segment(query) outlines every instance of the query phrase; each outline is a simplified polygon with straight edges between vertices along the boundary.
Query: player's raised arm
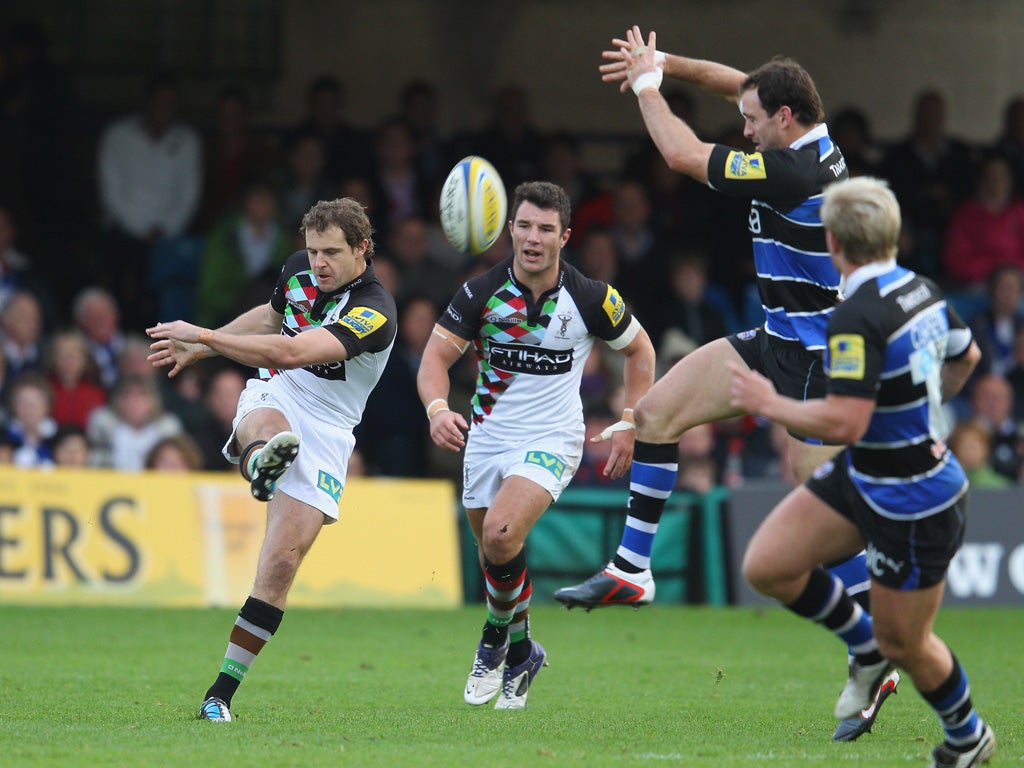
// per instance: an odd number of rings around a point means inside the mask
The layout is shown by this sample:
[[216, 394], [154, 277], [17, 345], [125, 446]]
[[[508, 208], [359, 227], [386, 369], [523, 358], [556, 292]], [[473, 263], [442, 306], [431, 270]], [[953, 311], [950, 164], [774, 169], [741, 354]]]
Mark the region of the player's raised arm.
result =
[[[739, 103], [739, 90], [746, 76], [744, 72], [724, 64], [704, 59], [692, 58], [656, 50], [653, 54], [654, 63], [661, 66], [665, 75], [677, 80], [696, 85], [733, 103]], [[602, 52], [603, 63], [599, 68], [603, 82], [620, 83], [620, 89], [625, 92], [628, 66], [625, 55], [632, 47], [629, 41], [621, 38], [614, 38], [611, 43], [611, 48]]]

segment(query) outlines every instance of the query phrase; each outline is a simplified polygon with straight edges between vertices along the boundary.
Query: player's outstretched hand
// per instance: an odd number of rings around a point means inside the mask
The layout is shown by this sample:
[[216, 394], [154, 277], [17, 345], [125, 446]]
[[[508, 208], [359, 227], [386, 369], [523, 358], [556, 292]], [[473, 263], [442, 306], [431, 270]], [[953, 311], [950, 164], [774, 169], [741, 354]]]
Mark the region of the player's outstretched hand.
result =
[[602, 56], [608, 62], [599, 67], [604, 82], [619, 82], [620, 93], [628, 90], [638, 76], [664, 66], [665, 55], [656, 50], [656, 33], [652, 31], [645, 45], [639, 26], [635, 25], [626, 32], [626, 40], [616, 38], [612, 40], [613, 50], [602, 51]]
[[456, 453], [465, 447], [466, 440], [465, 435], [468, 431], [469, 426], [463, 416], [456, 412], [445, 409], [434, 415], [430, 422], [430, 436], [434, 443], [439, 447]]
[[176, 321], [168, 323], [160, 323], [146, 330], [147, 335], [158, 340], [150, 345], [151, 353], [146, 359], [155, 367], [173, 366], [167, 375], [173, 378], [186, 367], [208, 355], [208, 348], [198, 342], [199, 327], [182, 321]]
[[[615, 83], [625, 83], [627, 66], [624, 55], [623, 50], [628, 48], [628, 43], [624, 40], [615, 37], [612, 41], [612, 49], [603, 51], [601, 57], [608, 62], [598, 66], [603, 82]], [[620, 91], [625, 89], [620, 86]]]

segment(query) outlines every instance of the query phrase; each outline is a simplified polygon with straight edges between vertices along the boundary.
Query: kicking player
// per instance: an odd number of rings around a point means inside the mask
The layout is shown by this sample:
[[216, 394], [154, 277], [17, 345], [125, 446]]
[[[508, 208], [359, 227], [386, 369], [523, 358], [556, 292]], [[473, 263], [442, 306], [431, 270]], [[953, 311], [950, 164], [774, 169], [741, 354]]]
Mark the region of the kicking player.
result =
[[372, 227], [361, 204], [350, 198], [316, 203], [302, 219], [306, 248], [292, 255], [284, 266], [269, 302], [251, 309], [216, 331], [181, 321], [160, 323], [146, 331], [155, 340], [149, 360], [156, 366], [172, 366], [169, 376], [214, 353], [274, 374], [268, 380], [251, 379], [240, 398], [232, 432], [223, 450], [226, 458], [239, 466], [255, 498], [268, 502], [266, 532], [258, 560], [254, 585], [234, 624], [219, 675], [206, 693], [198, 717], [215, 722], [230, 722], [232, 698], [256, 658], [283, 621], [287, 598], [299, 566], [324, 525], [336, 522], [349, 459], [355, 446], [353, 429], [360, 421], [368, 396], [382, 374], [395, 339], [397, 322], [394, 299], [374, 275]]

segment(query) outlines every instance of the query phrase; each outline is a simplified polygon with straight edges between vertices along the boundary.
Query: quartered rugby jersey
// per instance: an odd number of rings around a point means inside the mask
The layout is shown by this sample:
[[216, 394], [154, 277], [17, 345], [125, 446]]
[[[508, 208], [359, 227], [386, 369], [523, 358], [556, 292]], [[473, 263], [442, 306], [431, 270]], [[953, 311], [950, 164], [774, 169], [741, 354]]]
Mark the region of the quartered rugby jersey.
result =
[[830, 394], [873, 398], [877, 404], [864, 437], [844, 452], [851, 478], [866, 502], [879, 514], [892, 519], [917, 519], [941, 511], [968, 489], [966, 476], [945, 442], [948, 428], [942, 407], [942, 367], [945, 360], [963, 356], [972, 342], [969, 330], [932, 282], [890, 262], [862, 266], [851, 275], [846, 300], [836, 309], [829, 324], [829, 337], [826, 358]]
[[520, 285], [513, 274], [512, 257], [462, 285], [441, 317], [439, 324], [463, 339], [472, 340], [478, 367], [476, 391], [472, 401], [473, 429], [482, 429], [494, 437], [518, 440], [530, 429], [548, 432], [566, 428], [582, 432], [583, 416], [580, 388], [584, 365], [597, 336], [616, 349], [622, 349], [641, 329], [616, 290], [605, 283], [584, 277], [575, 267], [562, 262], [557, 286], [529, 303], [530, 292]]
[[849, 176], [844, 157], [829, 136], [826, 125], [820, 124], [785, 149], [746, 153], [719, 144], [713, 149], [708, 168], [709, 185], [731, 196], [752, 198], [748, 224], [752, 239], [758, 290], [765, 313], [765, 331], [773, 336], [802, 343], [806, 349], [824, 350], [828, 318], [838, 301], [840, 278], [828, 254], [820, 212], [824, 186]]
[[284, 315], [281, 331], [282, 335], [291, 336], [315, 328], [324, 327], [340, 340], [349, 355], [347, 359], [290, 370], [260, 371], [261, 377], [273, 376], [326, 422], [351, 429], [359, 423], [368, 396], [382, 375], [396, 336], [397, 314], [394, 299], [377, 279], [371, 262], [359, 277], [332, 293], [321, 293], [310, 268], [307, 252], [303, 250], [292, 255], [283, 267], [270, 301], [274, 310]]

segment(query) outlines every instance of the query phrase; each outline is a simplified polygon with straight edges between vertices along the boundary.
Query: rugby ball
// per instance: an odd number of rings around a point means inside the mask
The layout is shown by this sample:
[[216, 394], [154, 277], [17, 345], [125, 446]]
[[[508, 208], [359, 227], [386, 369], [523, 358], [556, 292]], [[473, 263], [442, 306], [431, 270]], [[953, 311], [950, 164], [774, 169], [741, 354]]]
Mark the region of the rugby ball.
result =
[[494, 244], [506, 224], [507, 208], [507, 196], [503, 181], [491, 163], [479, 156], [471, 155], [460, 160], [450, 172], [442, 188], [440, 200], [440, 219], [443, 231], [450, 242], [455, 248], [465, 253], [476, 255], [484, 252]]

